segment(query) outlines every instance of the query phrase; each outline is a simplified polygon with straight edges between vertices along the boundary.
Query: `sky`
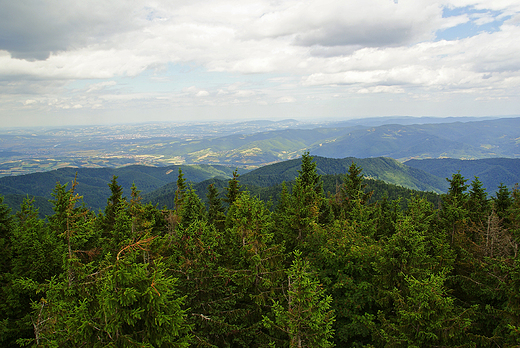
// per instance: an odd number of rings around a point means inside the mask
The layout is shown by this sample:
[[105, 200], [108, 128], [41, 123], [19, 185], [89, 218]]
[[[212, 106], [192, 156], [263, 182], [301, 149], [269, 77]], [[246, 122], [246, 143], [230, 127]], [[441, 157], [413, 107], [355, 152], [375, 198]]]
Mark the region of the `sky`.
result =
[[105, 124], [162, 121], [196, 121], [271, 119], [325, 120], [385, 116], [499, 116], [520, 115], [520, 0], [240, 0], [145, 0], [81, 0], [0, 0], [0, 127]]

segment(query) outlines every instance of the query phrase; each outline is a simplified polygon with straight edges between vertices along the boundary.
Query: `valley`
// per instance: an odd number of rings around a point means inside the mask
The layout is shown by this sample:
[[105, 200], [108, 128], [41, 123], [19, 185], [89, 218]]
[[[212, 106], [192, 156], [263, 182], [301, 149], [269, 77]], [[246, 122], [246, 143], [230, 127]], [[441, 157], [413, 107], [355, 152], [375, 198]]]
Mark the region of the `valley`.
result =
[[454, 158], [459, 159], [508, 158], [520, 158], [520, 118], [486, 119], [439, 119], [387, 118], [336, 122], [306, 123], [293, 120], [275, 121], [256, 121], [233, 123], [165, 123], [57, 128], [21, 128], [0, 130], [0, 177], [48, 171], [66, 167], [85, 168], [114, 168], [132, 165], [161, 166], [196, 164], [221, 165], [251, 169], [299, 157], [306, 150], [312, 155], [333, 158], [355, 157], [359, 158], [390, 157], [402, 162], [412, 159]]

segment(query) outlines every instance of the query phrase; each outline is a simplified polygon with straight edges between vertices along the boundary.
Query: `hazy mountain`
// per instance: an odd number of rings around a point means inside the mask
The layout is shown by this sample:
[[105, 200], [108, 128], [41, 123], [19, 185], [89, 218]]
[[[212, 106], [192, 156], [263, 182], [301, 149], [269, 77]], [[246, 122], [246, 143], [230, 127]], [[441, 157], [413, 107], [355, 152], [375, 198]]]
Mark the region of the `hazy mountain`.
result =
[[[448, 187], [445, 180], [420, 170], [406, 166], [391, 158], [380, 157], [376, 158], [358, 158], [350, 157], [339, 159], [328, 158], [315, 156], [314, 160], [316, 163], [318, 173], [322, 175], [345, 174], [353, 162], [363, 169], [363, 173], [365, 177], [382, 180], [388, 183], [422, 191], [432, 191], [440, 193], [445, 192]], [[298, 175], [298, 171], [301, 163], [301, 159], [295, 159], [264, 166], [246, 173], [240, 177], [240, 181], [246, 185], [269, 186], [286, 181], [294, 180]]]
[[[438, 204], [438, 194], [446, 191], [448, 187], [447, 181], [417, 169], [406, 166], [390, 158], [376, 158], [362, 159], [354, 158], [334, 159], [319, 157], [314, 157], [317, 167], [317, 172], [322, 176], [325, 192], [335, 193], [338, 185], [342, 183], [345, 175], [353, 162], [362, 168], [368, 185], [367, 190], [374, 190], [379, 195], [373, 199], [382, 199], [385, 195], [390, 199], [403, 198], [403, 206], [412, 194], [423, 194], [433, 203]], [[298, 175], [301, 165], [301, 159], [296, 159], [265, 166], [239, 176], [240, 185], [262, 200], [276, 204], [282, 188], [281, 183], [285, 182], [290, 187]], [[176, 183], [173, 182], [143, 196], [144, 201], [170, 208], [174, 207], [175, 192], [177, 188]], [[204, 201], [207, 194], [207, 188], [211, 183], [218, 189], [222, 198], [226, 195], [227, 180], [215, 178], [190, 185]], [[427, 195], [424, 191], [431, 191]]]
[[[125, 196], [129, 196], [133, 182], [143, 194], [152, 191], [170, 182], [176, 182], [179, 168], [181, 168], [186, 179], [193, 182], [198, 182], [215, 177], [230, 178], [234, 168], [223, 166], [195, 165], [187, 166], [173, 166], [165, 167], [130, 166], [119, 168], [65, 168], [47, 172], [0, 178], [0, 194], [4, 195], [33, 196], [38, 196], [50, 199], [51, 193], [57, 182], [70, 184], [77, 173], [77, 193], [83, 196], [85, 204], [95, 210], [104, 207], [110, 194], [108, 184], [114, 175], [118, 177], [118, 182], [123, 188]], [[16, 201], [15, 196], [11, 196], [8, 201]], [[239, 171], [244, 174], [244, 169]]]
[[436, 159], [410, 160], [404, 163], [408, 166], [419, 169], [439, 177], [446, 177], [451, 178], [452, 174], [459, 172], [468, 180], [468, 184], [477, 176], [490, 195], [495, 192], [501, 182], [511, 189], [515, 184], [520, 183], [520, 159], [500, 158], [487, 158], [489, 159], [471, 160], [447, 159]]
[[472, 118], [449, 118], [445, 119], [400, 117], [353, 120], [340, 122], [303, 123], [292, 120], [278, 121], [251, 121], [235, 123], [166, 124], [121, 125], [98, 127], [55, 129], [31, 132], [27, 129], [3, 133], [0, 151], [0, 176], [18, 175], [26, 173], [46, 171], [70, 166], [84, 168], [111, 168], [134, 164], [153, 166], [168, 166], [174, 164], [206, 164], [253, 168], [299, 157], [306, 150], [312, 155], [334, 158], [354, 157], [358, 158], [377, 157], [392, 157], [402, 162], [409, 159], [428, 158], [444, 158], [475, 159], [495, 157], [520, 158], [520, 118], [481, 120], [476, 121]]
[[311, 146], [310, 153], [314, 155], [337, 158], [342, 158], [347, 156], [362, 157], [369, 157], [386, 156], [402, 161], [414, 158], [447, 158], [472, 159], [494, 157], [520, 157], [520, 144], [517, 140], [520, 136], [520, 118], [511, 118], [485, 121], [411, 125], [387, 125], [362, 129], [348, 130], [341, 136]]

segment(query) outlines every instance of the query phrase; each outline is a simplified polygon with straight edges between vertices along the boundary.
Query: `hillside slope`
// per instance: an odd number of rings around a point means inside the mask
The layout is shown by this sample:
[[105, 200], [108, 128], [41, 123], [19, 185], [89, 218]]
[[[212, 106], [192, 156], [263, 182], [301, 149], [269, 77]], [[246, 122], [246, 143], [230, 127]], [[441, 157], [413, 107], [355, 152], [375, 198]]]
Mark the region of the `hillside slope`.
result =
[[513, 118], [484, 121], [410, 125], [386, 125], [362, 129], [346, 129], [346, 133], [341, 136], [310, 147], [310, 154], [327, 157], [340, 158], [351, 156], [364, 158], [382, 156], [395, 158], [400, 161], [416, 158], [447, 158], [472, 159], [500, 157], [520, 157], [520, 118]]
[[[335, 192], [335, 183], [341, 183], [350, 166], [353, 163], [362, 168], [365, 177], [372, 180], [371, 185], [381, 185], [387, 187], [381, 191], [404, 192], [409, 195], [408, 190], [436, 192], [436, 194], [446, 192], [448, 185], [447, 181], [418, 169], [406, 166], [391, 158], [369, 158], [363, 159], [351, 157], [340, 159], [314, 157], [318, 173], [323, 176], [326, 187], [325, 191]], [[276, 201], [281, 188], [281, 182], [291, 183], [297, 176], [301, 166], [301, 158], [264, 166], [246, 173], [239, 177], [240, 184], [263, 199]], [[160, 188], [143, 196], [143, 200], [172, 208], [176, 187], [176, 182], [172, 182]], [[211, 179], [203, 182], [192, 184], [199, 197], [205, 198], [208, 184], [213, 184], [224, 196], [227, 185], [227, 180]], [[394, 185], [404, 189], [390, 187]]]
[[424, 171], [439, 177], [450, 177], [454, 173], [460, 172], [468, 181], [469, 184], [476, 175], [479, 179], [490, 195], [495, 192], [501, 182], [511, 189], [515, 184], [520, 183], [520, 159], [502, 158], [487, 158], [489, 159], [470, 160], [448, 159], [435, 159], [413, 160], [405, 161], [405, 165]]
[[[365, 177], [382, 180], [388, 183], [397, 185], [416, 190], [425, 191], [433, 191], [439, 193], [445, 192], [448, 186], [445, 180], [418, 169], [406, 166], [391, 158], [382, 157], [374, 158], [360, 158], [350, 157], [339, 159], [316, 156], [313, 158], [316, 163], [318, 173], [324, 175], [343, 174], [347, 173], [350, 166], [354, 163], [363, 169], [363, 173]], [[278, 184], [284, 181], [291, 181], [298, 176], [298, 170], [300, 169], [301, 159], [294, 159], [265, 166], [249, 172], [241, 176], [240, 181], [246, 185], [267, 186]]]
[[[33, 196], [38, 196], [50, 199], [51, 193], [57, 182], [63, 184], [72, 182], [77, 172], [77, 193], [83, 196], [83, 200], [87, 206], [95, 210], [104, 207], [110, 194], [108, 184], [114, 175], [118, 177], [118, 182], [123, 188], [125, 195], [129, 195], [133, 182], [142, 193], [150, 192], [170, 182], [176, 182], [179, 168], [182, 168], [185, 178], [193, 182], [203, 181], [215, 177], [230, 178], [234, 168], [223, 166], [200, 165], [182, 166], [173, 165], [166, 167], [131, 166], [119, 168], [65, 168], [47, 172], [0, 178], [0, 194], [4, 195]], [[15, 196], [11, 196], [9, 202], [16, 201]]]

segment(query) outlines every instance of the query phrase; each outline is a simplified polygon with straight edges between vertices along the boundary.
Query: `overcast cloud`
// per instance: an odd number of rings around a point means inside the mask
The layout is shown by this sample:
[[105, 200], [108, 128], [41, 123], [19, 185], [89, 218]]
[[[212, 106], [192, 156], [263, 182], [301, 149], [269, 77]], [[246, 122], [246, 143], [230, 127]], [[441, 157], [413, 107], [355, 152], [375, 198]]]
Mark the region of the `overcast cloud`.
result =
[[0, 112], [4, 126], [198, 120], [242, 118], [343, 118], [392, 115], [475, 116], [520, 114], [520, 2], [516, 0], [449, 1], [411, 0], [228, 1], [224, 0], [200, 1], [152, 1], [124, 0], [71, 2], [62, 0], [49, 1], [27, 0], [22, 1], [0, 0]]

